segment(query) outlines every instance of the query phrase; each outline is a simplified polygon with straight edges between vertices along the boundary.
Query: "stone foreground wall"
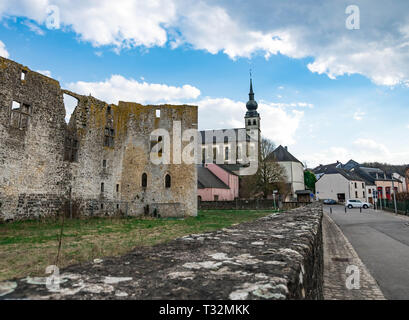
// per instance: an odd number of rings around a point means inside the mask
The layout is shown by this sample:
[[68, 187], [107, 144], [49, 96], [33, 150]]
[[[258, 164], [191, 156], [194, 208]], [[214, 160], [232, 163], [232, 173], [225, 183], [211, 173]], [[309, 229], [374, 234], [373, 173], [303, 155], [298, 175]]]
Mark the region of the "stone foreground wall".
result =
[[317, 203], [309, 206], [297, 208], [288, 212], [272, 214], [254, 221], [237, 225], [213, 232], [186, 236], [167, 243], [148, 248], [137, 248], [125, 256], [69, 267], [61, 271], [62, 281], [60, 291], [51, 292], [45, 288], [45, 278], [27, 278], [22, 280], [0, 283], [0, 297], [8, 299], [22, 298], [41, 299], [234, 299], [266, 299], [270, 300], [285, 299], [323, 299], [323, 277], [322, 206]]

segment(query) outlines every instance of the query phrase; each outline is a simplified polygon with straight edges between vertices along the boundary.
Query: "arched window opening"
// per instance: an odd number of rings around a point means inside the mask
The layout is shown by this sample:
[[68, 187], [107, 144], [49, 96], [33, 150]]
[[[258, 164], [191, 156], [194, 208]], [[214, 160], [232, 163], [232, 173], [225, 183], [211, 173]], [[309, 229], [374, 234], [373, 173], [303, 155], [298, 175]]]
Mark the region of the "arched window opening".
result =
[[254, 118], [253, 123], [253, 125], [257, 125], [257, 122]]
[[171, 186], [171, 177], [168, 173], [165, 177], [165, 186], [166, 188], [170, 188]]
[[148, 174], [144, 173], [142, 175], [142, 187], [145, 188], [147, 187], [147, 175]]

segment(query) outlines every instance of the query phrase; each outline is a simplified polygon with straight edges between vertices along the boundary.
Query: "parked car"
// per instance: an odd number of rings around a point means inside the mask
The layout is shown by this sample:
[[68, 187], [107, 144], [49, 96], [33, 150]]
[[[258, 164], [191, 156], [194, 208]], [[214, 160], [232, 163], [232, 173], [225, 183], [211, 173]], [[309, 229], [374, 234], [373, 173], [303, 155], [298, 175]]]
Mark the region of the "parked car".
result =
[[338, 203], [334, 200], [332, 199], [326, 199], [323, 201], [324, 204], [333, 205]]
[[351, 200], [346, 200], [348, 201], [344, 205], [350, 209], [355, 208], [362, 208], [366, 209], [372, 206], [371, 205], [371, 204], [367, 202], [364, 202], [360, 200], [355, 200], [349, 199]]

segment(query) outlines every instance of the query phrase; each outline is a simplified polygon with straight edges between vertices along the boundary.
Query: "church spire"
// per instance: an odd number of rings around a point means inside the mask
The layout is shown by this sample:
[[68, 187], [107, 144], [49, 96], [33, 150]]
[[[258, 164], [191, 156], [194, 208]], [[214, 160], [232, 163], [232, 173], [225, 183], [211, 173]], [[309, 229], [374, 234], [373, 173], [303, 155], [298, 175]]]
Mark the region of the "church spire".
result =
[[253, 101], [254, 99], [254, 95], [252, 83], [251, 72], [250, 75], [250, 89], [249, 96], [249, 100]]
[[254, 99], [254, 94], [252, 82], [252, 78], [251, 69], [250, 72], [250, 85], [249, 100], [246, 105], [247, 110], [248, 110], [247, 114], [250, 115], [257, 115], [257, 111], [258, 105], [256, 101]]

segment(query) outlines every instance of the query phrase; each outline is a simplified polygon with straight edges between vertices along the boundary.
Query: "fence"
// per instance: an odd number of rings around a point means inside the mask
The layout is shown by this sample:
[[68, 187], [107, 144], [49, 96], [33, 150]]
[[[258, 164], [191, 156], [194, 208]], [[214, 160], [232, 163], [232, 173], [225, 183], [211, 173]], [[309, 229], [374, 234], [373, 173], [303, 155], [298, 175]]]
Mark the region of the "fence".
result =
[[[384, 199], [378, 199], [377, 205], [379, 209], [382, 205], [382, 209], [383, 209], [394, 212], [395, 208], [393, 198], [392, 200]], [[407, 215], [409, 215], [409, 200], [404, 200], [406, 201], [396, 201], [397, 212], [400, 214]], [[383, 201], [382, 202], [382, 203], [379, 202]]]

